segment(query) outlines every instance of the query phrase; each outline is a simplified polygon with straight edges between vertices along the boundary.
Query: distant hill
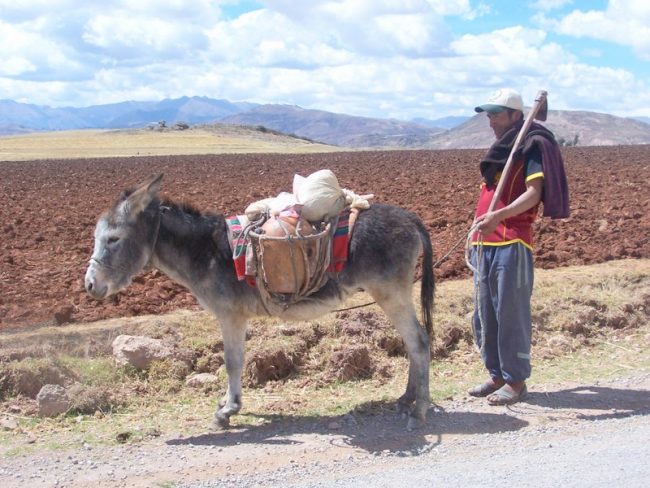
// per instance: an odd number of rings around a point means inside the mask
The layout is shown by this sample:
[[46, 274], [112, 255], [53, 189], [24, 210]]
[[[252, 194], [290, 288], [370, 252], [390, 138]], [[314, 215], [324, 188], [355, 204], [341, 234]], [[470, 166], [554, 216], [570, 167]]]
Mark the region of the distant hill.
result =
[[289, 134], [293, 134], [319, 142], [333, 145], [355, 147], [417, 147], [429, 140], [433, 136], [440, 133], [445, 129], [428, 127], [420, 124], [389, 119], [375, 119], [301, 108], [297, 106], [283, 105], [263, 105], [248, 111], [223, 118], [220, 122], [243, 125], [260, 125]]
[[30, 128], [25, 127], [20, 125], [12, 124], [9, 123], [4, 125], [0, 124], [0, 136], [5, 135], [14, 135], [25, 134], [35, 132], [35, 130]]
[[647, 117], [642, 116], [638, 117], [634, 117], [633, 119], [638, 120], [647, 124], [650, 124], [650, 117]]
[[[262, 105], [246, 102], [236, 103], [204, 97], [182, 97], [154, 102], [131, 101], [80, 108], [68, 107], [58, 108], [20, 103], [10, 100], [0, 100], [0, 135], [56, 130], [138, 128], [165, 121], [168, 126], [181, 121], [191, 125], [222, 123], [265, 128], [327, 144], [355, 148], [398, 148], [425, 149], [486, 148], [495, 140], [484, 114], [477, 114], [472, 117], [447, 117], [435, 120], [419, 119], [410, 122], [391, 119], [368, 118], [308, 109], [290, 105]], [[584, 145], [613, 145], [650, 144], [650, 125], [644, 117], [634, 119], [584, 111], [550, 111], [546, 124], [555, 134], [558, 139]]]
[[412, 119], [412, 122], [430, 127], [440, 128], [447, 129], [451, 129], [460, 125], [472, 117], [464, 116], [449, 116], [441, 118], [432, 120], [424, 118], [418, 118]]
[[[592, 112], [580, 111], [574, 111], [550, 110], [546, 121], [541, 123], [554, 132], [558, 141], [576, 142], [581, 146], [621, 145], [650, 144], [650, 125], [640, 121], [626, 118]], [[443, 133], [433, 136], [429, 142], [425, 144], [425, 148], [438, 149], [487, 148], [494, 142], [494, 135], [484, 114], [477, 114], [461, 125]]]
[[19, 103], [11, 100], [0, 100], [0, 134], [17, 133], [16, 127], [21, 127], [25, 130], [42, 131], [96, 128], [127, 128], [142, 127], [162, 121], [171, 124], [181, 121], [191, 124], [213, 122], [229, 115], [254, 108], [257, 104], [247, 103], [234, 103], [224, 100], [217, 100], [204, 97], [184, 97], [176, 99], [167, 99], [157, 102], [142, 102], [132, 101], [79, 108], [71, 107], [54, 108], [46, 106]]
[[[249, 125], [261, 125], [272, 129], [329, 144], [359, 148], [418, 148], [441, 149], [481, 148], [489, 147], [495, 139], [484, 114], [477, 114], [449, 130], [430, 127], [422, 123], [356, 117], [284, 105], [263, 105], [246, 112], [224, 118], [222, 122]], [[650, 144], [650, 125], [637, 120], [592, 112], [580, 111], [556, 111], [550, 110], [545, 125], [553, 131], [558, 140], [588, 146], [642, 144]]]

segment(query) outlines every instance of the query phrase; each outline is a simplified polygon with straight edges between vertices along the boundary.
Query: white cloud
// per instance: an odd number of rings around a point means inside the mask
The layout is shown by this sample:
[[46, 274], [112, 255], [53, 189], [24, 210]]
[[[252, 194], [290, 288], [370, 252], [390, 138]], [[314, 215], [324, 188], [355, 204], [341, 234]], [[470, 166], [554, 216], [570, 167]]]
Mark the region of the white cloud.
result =
[[234, 2], [226, 0], [167, 0], [163, 1], [155, 0], [18, 0], [0, 0], [0, 18], [24, 19], [33, 19], [39, 16], [50, 16], [54, 14], [60, 14], [64, 17], [70, 17], [80, 13], [85, 16], [92, 16], [93, 12], [105, 13], [117, 10], [127, 10], [131, 12], [169, 18], [184, 19], [188, 18], [209, 20], [215, 15], [220, 15], [220, 6]]
[[146, 16], [137, 16], [125, 10], [108, 15], [98, 15], [88, 21], [81, 36], [86, 43], [107, 50], [108, 54], [118, 59], [144, 56], [150, 59], [154, 59], [161, 55], [170, 58], [189, 53], [193, 50], [200, 50], [207, 45], [207, 40], [201, 31], [196, 29], [194, 25]]
[[545, 31], [513, 27], [481, 35], [465, 35], [451, 45], [459, 56], [445, 61], [442, 66], [453, 72], [463, 73], [462, 63], [473, 66], [464, 72], [469, 78], [459, 78], [456, 83], [468, 85], [458, 90], [467, 93], [483, 91], [483, 96], [477, 96], [476, 101], [484, 97], [490, 87], [511, 86], [521, 91], [526, 104], [531, 104], [538, 89], [548, 89], [551, 108], [579, 110], [589, 110], [631, 115], [637, 114], [640, 107], [648, 107], [648, 95], [642, 95], [642, 100], [635, 105], [634, 98], [638, 100], [639, 94], [649, 94], [644, 81], [636, 79], [630, 71], [588, 65], [580, 62], [570, 53], [557, 44], [547, 42]]
[[19, 1], [11, 0], [0, 0], [0, 20], [16, 22], [22, 22], [32, 20], [40, 16], [45, 16], [71, 8], [75, 7], [75, 0], [23, 0]]
[[28, 60], [22, 57], [16, 56], [10, 56], [5, 59], [0, 67], [0, 75], [10, 76], [11, 77], [20, 75], [25, 73], [32, 72], [36, 71], [36, 67]]
[[640, 81], [635, 79], [633, 75], [625, 70], [590, 66], [576, 63], [577, 64], [559, 64], [549, 75], [549, 81], [552, 88], [549, 96], [552, 101], [555, 91], [555, 103], [562, 107], [566, 107], [576, 110], [583, 110], [634, 115], [640, 115], [644, 112], [636, 112], [635, 108], [643, 106], [647, 107], [650, 100], [647, 87]]
[[[436, 5], [441, 2], [422, 0], [353, 0], [310, 2], [295, 2], [287, 0], [267, 0], [262, 2], [271, 10], [295, 26], [300, 26], [339, 48], [352, 50], [361, 55], [381, 56], [402, 55], [410, 57], [442, 51], [450, 39], [450, 34]], [[459, 12], [469, 11], [464, 5], [468, 2], [459, 2], [462, 6], [452, 9]], [[449, 12], [456, 2], [450, 2]]]
[[54, 78], [70, 80], [75, 79], [82, 75], [87, 70], [80, 63], [74, 60], [71, 50], [67, 46], [39, 33], [28, 24], [22, 24], [14, 25], [0, 22], [0, 43], [3, 47], [3, 61], [0, 65], [0, 75], [12, 77], [40, 80]]
[[204, 54], [206, 60], [212, 64], [216, 61], [226, 61], [239, 64], [243, 66], [278, 67], [312, 69], [322, 66], [329, 66], [349, 62], [353, 59], [349, 51], [327, 43], [327, 37], [323, 38], [319, 32], [296, 24], [280, 14], [266, 10], [260, 10], [242, 16], [234, 21], [216, 23], [206, 34], [211, 46]]
[[543, 76], [559, 62], [573, 62], [573, 57], [558, 45], [554, 43], [546, 43], [546, 32], [535, 29], [528, 29], [518, 26], [495, 31], [488, 34], [476, 35], [465, 35], [452, 43], [452, 50], [458, 54], [461, 63], [470, 63], [474, 72], [485, 75], [506, 74], [515, 79], [521, 76]]
[[575, 10], [558, 20], [542, 18], [546, 25], [558, 33], [579, 38], [588, 38], [601, 40], [632, 48], [638, 57], [646, 61], [650, 61], [650, 4], [645, 0], [610, 0], [605, 11], [593, 10], [585, 11]]
[[[483, 2], [430, 0], [315, 0], [303, 3], [292, 0], [265, 0], [262, 8], [229, 20], [222, 17], [221, 7], [235, 0], [107, 0], [101, 3], [97, 0], [0, 0], [0, 41], [3, 46], [3, 63], [0, 67], [0, 87], [3, 97], [49, 105], [85, 105], [134, 100], [155, 100], [186, 95], [201, 95], [237, 101], [296, 104], [303, 107], [367, 116], [407, 119], [419, 116], [433, 118], [448, 115], [472, 115], [472, 108], [498, 86], [518, 87], [529, 105], [538, 89], [548, 89], [552, 108], [581, 109], [627, 114], [650, 107], [647, 82], [628, 71], [594, 66], [579, 61], [563, 45], [549, 41], [548, 30], [527, 28], [517, 25], [480, 34], [453, 35], [446, 23], [450, 15], [462, 19], [476, 19], [489, 14], [489, 7]], [[589, 14], [577, 11], [554, 22], [549, 11], [539, 18], [574, 35], [587, 35], [578, 29], [579, 14]], [[607, 15], [626, 6], [640, 24], [644, 20], [642, 3], [635, 4], [641, 11], [630, 11], [632, 2], [611, 2]], [[608, 19], [596, 14], [604, 33], [609, 28]], [[547, 0], [544, 4], [559, 7], [562, 2]], [[625, 95], [616, 97], [616, 88], [625, 89]]]
[[573, 4], [573, 0], [537, 0], [529, 3], [529, 7], [535, 10], [546, 11], [546, 12], [559, 9], [565, 6]]

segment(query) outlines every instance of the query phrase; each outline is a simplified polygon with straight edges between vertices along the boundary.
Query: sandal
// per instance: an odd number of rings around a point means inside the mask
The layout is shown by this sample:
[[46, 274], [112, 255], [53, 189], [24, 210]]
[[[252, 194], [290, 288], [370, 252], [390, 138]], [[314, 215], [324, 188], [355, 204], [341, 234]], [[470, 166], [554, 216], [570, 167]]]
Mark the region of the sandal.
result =
[[496, 386], [492, 381], [487, 381], [470, 389], [466, 392], [471, 396], [476, 397], [485, 397], [491, 394], [496, 392], [500, 387]]
[[511, 386], [507, 384], [498, 389], [488, 396], [487, 400], [489, 404], [494, 406], [509, 405], [513, 404], [525, 399], [528, 394], [526, 385], [524, 384], [520, 392], [516, 393]]

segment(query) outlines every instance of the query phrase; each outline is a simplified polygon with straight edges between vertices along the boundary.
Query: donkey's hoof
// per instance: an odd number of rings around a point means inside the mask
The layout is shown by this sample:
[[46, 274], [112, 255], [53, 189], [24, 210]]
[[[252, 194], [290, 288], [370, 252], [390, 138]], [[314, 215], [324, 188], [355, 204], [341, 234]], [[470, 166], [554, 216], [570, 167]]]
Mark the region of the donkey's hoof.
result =
[[230, 417], [220, 412], [217, 412], [214, 417], [213, 425], [218, 429], [222, 430], [227, 429], [229, 428], [230, 424]]
[[397, 412], [400, 414], [410, 414], [412, 410], [413, 405], [416, 399], [414, 395], [410, 394], [408, 391], [398, 398], [397, 403]]
[[423, 427], [425, 423], [424, 419], [421, 419], [417, 417], [411, 416], [408, 417], [407, 427], [406, 427], [408, 432], [413, 432], [411, 431], [417, 430]]
[[401, 400], [397, 402], [397, 413], [400, 415], [408, 415], [411, 413], [412, 409], [412, 405], [411, 403], [407, 403]]

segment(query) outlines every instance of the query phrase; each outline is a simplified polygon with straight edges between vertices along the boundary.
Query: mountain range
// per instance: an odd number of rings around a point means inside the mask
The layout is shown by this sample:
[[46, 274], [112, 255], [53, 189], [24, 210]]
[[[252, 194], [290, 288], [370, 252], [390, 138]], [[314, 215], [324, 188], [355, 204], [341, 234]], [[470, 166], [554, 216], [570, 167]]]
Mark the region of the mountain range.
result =
[[[0, 135], [17, 134], [26, 132], [81, 129], [108, 129], [154, 127], [182, 123], [195, 126], [219, 123], [262, 127], [332, 145], [356, 148], [424, 148], [428, 149], [481, 148], [487, 147], [495, 140], [484, 114], [476, 114], [470, 117], [448, 117], [432, 120], [421, 118], [408, 121], [362, 117], [303, 108], [294, 105], [260, 104], [213, 99], [206, 97], [183, 97], [155, 102], [132, 101], [79, 108], [71, 107], [56, 108], [16, 102], [11, 100], [0, 100]], [[571, 145], [607, 145], [650, 144], [650, 118], [629, 119], [595, 112], [550, 110], [545, 125], [553, 131], [560, 142]]]
[[207, 123], [217, 121], [227, 116], [249, 110], [258, 105], [246, 102], [236, 103], [204, 97], [182, 97], [177, 99], [166, 99], [159, 102], [147, 102], [129, 101], [112, 104], [98, 105], [79, 108], [71, 107], [52, 108], [52, 107], [21, 103], [10, 100], [0, 100], [0, 133], [84, 129], [114, 129], [143, 127], [163, 121], [171, 123], [183, 121], [189, 124]]

